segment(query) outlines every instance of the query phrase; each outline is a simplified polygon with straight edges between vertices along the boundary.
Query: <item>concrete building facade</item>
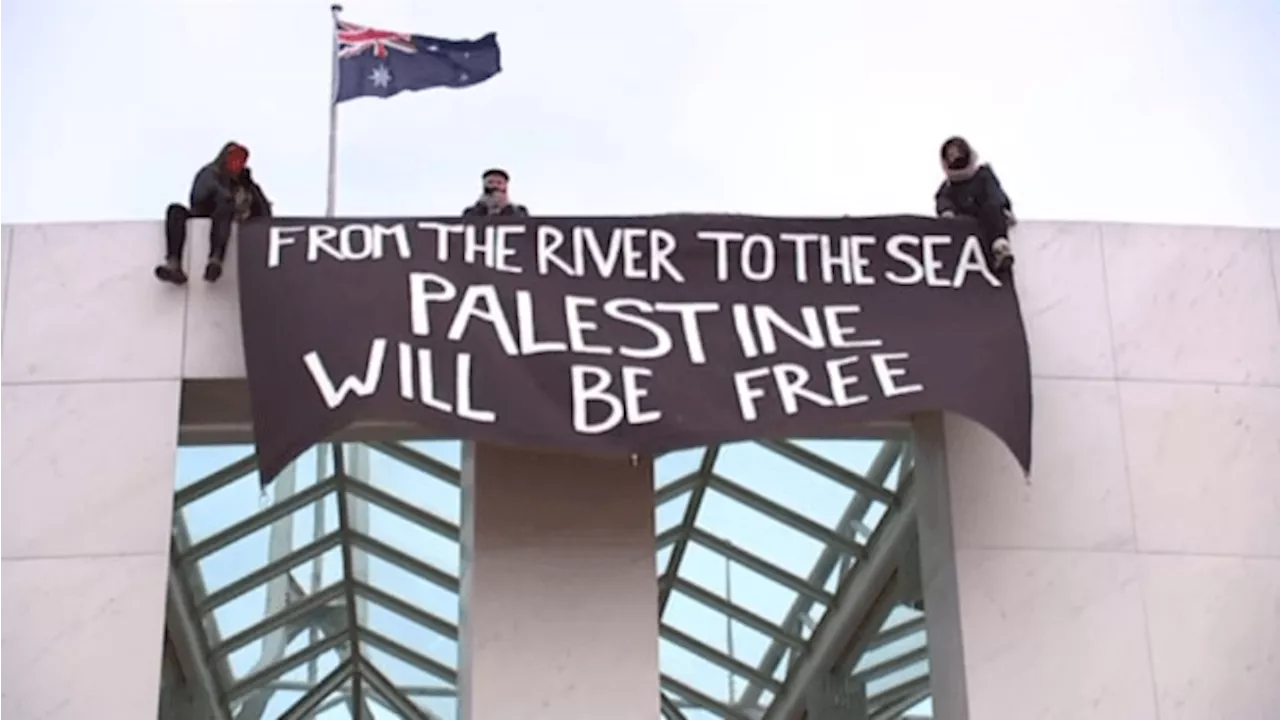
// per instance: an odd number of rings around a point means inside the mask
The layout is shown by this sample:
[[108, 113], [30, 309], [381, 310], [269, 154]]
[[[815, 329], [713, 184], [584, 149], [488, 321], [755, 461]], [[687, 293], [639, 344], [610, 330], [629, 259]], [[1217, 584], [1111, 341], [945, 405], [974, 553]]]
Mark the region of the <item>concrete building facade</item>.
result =
[[[1280, 247], [1280, 230], [1026, 221], [1016, 230], [1017, 284], [1030, 341], [1035, 399], [1035, 467], [1025, 480], [1010, 454], [984, 429], [961, 417], [937, 415], [911, 418], [917, 452], [914, 494], [903, 502], [917, 517], [935, 717], [953, 720], [1048, 718], [1203, 720], [1280, 717]], [[132, 720], [156, 716], [169, 585], [179, 425], [217, 434], [219, 417], [192, 418], [192, 382], [243, 379], [234, 254], [222, 282], [177, 288], [154, 281], [150, 271], [163, 250], [160, 222], [4, 226], [2, 235], [3, 491], [3, 661], [3, 708], [15, 720]], [[496, 473], [463, 514], [463, 645], [462, 716], [474, 720], [514, 717], [652, 720], [659, 711], [656, 593], [651, 552], [654, 532], [649, 480], [635, 471], [474, 446], [465, 453], [463, 476]], [[605, 474], [627, 488], [612, 515], [585, 516], [579, 501], [529, 503], [502, 468], [532, 461], [555, 467], [556, 482], [583, 489]], [[560, 573], [555, 584], [521, 574], [510, 562], [516, 548], [554, 532], [564, 553], [543, 558]], [[804, 687], [787, 684], [767, 717], [799, 718]], [[207, 253], [204, 225], [194, 223], [188, 262]], [[819, 626], [808, 656], [838, 651]], [[575, 570], [593, 603], [567, 601]], [[802, 661], [787, 683], [817, 677]], [[556, 663], [531, 657], [557, 642]], [[540, 627], [569, 628], [552, 640]]]

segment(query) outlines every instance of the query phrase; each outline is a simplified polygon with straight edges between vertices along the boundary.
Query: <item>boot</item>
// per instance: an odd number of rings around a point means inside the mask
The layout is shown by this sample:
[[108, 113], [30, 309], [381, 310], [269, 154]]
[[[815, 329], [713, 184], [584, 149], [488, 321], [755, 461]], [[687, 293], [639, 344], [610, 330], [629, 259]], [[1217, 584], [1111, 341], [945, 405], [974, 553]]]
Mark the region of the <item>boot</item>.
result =
[[215, 282], [221, 277], [223, 269], [221, 260], [210, 257], [204, 271], [204, 279], [208, 282]]
[[165, 262], [157, 266], [154, 271], [156, 277], [162, 281], [168, 282], [178, 285], [183, 285], [189, 280], [181, 266], [180, 258], [166, 258]]

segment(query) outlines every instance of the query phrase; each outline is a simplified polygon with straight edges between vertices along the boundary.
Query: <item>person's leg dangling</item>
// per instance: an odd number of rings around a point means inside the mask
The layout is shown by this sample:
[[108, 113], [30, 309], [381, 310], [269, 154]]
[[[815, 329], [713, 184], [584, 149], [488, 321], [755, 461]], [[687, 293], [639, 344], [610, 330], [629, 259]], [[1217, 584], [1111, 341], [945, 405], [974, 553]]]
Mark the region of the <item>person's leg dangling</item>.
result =
[[188, 279], [182, 268], [182, 258], [186, 240], [186, 227], [190, 213], [184, 206], [174, 203], [167, 208], [165, 222], [166, 248], [166, 256], [164, 262], [156, 267], [154, 271], [157, 278], [163, 281], [179, 285], [185, 284]]

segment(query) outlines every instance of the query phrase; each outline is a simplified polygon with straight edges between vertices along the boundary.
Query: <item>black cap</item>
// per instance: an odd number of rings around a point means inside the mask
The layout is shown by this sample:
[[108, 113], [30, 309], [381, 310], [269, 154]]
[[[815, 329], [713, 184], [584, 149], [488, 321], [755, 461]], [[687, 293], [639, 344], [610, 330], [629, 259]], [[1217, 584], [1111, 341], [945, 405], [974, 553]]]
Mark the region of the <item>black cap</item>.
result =
[[494, 168], [485, 171], [482, 175], [482, 178], [486, 178], [490, 176], [495, 175], [502, 177], [505, 181], [509, 181], [509, 174], [505, 170], [498, 168]]

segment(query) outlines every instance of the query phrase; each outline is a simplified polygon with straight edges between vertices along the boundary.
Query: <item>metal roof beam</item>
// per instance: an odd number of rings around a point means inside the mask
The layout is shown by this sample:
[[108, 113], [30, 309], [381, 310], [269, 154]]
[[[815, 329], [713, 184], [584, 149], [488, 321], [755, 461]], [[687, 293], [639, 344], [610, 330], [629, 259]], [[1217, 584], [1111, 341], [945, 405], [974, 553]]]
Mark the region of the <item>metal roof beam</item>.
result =
[[872, 540], [872, 551], [869, 557], [854, 570], [852, 578], [839, 594], [837, 602], [829, 607], [810, 640], [809, 647], [799, 662], [788, 675], [784, 691], [778, 695], [765, 716], [765, 720], [797, 720], [803, 712], [808, 688], [831, 670], [847, 645], [849, 633], [870, 611], [887, 577], [895, 571], [899, 562], [897, 548], [915, 532], [915, 515], [919, 494], [908, 478], [907, 486], [901, 490], [900, 508], [890, 512], [881, 524]]

